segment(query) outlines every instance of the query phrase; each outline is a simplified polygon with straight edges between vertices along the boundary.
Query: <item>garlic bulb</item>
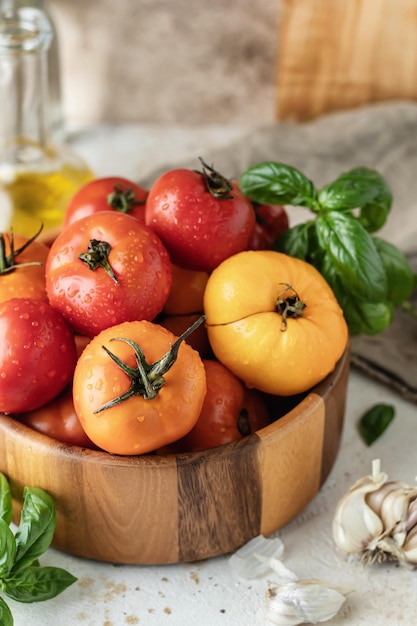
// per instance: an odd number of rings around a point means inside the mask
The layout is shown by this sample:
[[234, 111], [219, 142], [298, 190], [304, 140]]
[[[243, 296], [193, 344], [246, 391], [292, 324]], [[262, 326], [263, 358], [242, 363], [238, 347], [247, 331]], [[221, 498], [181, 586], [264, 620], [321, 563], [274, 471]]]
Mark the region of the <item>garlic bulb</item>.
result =
[[333, 536], [336, 543], [342, 550], [348, 553], [354, 553], [361, 552], [369, 546], [371, 542], [383, 534], [383, 523], [380, 517], [367, 503], [366, 498], [368, 494], [378, 491], [387, 481], [387, 475], [381, 472], [379, 464], [375, 463], [373, 467], [372, 475], [361, 478], [353, 485], [337, 507], [333, 522]]
[[372, 462], [372, 472], [370, 476], [363, 477], [355, 483], [338, 503], [333, 521], [333, 538], [336, 545], [346, 553], [362, 553], [365, 560], [370, 561], [391, 559], [417, 567], [417, 485], [412, 486], [398, 481], [388, 481], [388, 476], [380, 470], [379, 459]]
[[275, 586], [268, 590], [268, 600], [267, 617], [274, 624], [281, 626], [296, 626], [300, 624], [310, 623], [315, 624], [329, 620], [337, 614], [345, 600], [344, 591], [320, 581], [298, 581]]

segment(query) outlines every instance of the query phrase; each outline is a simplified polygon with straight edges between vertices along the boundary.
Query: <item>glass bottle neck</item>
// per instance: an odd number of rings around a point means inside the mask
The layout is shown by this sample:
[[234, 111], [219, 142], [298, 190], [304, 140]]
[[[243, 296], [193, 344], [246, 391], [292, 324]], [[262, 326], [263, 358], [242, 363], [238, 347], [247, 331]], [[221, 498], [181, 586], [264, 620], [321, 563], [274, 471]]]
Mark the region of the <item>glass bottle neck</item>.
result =
[[52, 39], [52, 28], [47, 15], [40, 9], [30, 6], [19, 7], [19, 2], [5, 0], [1, 1], [0, 25], [0, 162], [12, 165], [34, 161], [44, 152], [49, 142], [48, 79], [47, 52]]

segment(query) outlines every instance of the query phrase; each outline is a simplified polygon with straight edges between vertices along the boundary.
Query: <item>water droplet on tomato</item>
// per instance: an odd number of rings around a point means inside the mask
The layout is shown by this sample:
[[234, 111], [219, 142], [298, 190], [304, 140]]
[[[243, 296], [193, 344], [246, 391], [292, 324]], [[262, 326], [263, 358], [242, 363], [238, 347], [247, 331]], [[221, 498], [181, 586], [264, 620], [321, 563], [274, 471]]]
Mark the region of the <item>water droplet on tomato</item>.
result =
[[69, 298], [75, 298], [79, 292], [79, 289], [75, 287], [69, 287], [67, 291], [67, 294]]

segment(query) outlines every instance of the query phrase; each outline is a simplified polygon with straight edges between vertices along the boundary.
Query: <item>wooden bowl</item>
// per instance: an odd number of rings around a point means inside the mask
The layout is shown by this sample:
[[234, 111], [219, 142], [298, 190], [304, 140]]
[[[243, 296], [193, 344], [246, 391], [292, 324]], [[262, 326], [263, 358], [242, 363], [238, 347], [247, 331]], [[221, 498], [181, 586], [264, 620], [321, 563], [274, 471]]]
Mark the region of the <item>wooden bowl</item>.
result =
[[128, 564], [163, 564], [194, 561], [229, 553], [259, 534], [267, 535], [281, 527], [297, 515], [315, 496], [331, 470], [337, 455], [342, 432], [349, 367], [349, 352], [346, 351], [333, 373], [311, 391], [293, 408], [269, 426], [241, 441], [203, 452], [178, 455], [122, 457], [62, 444], [29, 428], [10, 417], [0, 414], [0, 469], [10, 481], [14, 502], [15, 522], [20, 518], [23, 486], [38, 486], [49, 492], [55, 500], [57, 511], [57, 526], [53, 545], [64, 552], [101, 561]]

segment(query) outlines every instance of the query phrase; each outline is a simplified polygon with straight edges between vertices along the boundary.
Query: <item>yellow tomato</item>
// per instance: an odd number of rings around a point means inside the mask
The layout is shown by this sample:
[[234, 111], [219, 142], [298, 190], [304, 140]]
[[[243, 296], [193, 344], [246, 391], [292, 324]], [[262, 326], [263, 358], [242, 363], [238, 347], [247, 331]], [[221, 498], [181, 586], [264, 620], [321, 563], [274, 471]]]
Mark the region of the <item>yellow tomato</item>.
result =
[[326, 377], [333, 369], [345, 350], [348, 340], [348, 328], [341, 309], [329, 285], [317, 270], [305, 261], [278, 252], [269, 251], [245, 251], [228, 258], [215, 269], [207, 282], [204, 298], [204, 309], [209, 340], [216, 357], [247, 385], [268, 393], [280, 395], [293, 395], [306, 391]]

